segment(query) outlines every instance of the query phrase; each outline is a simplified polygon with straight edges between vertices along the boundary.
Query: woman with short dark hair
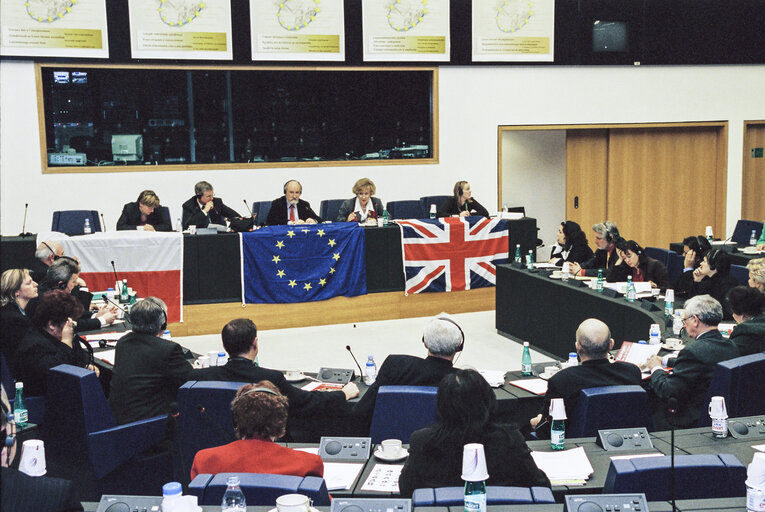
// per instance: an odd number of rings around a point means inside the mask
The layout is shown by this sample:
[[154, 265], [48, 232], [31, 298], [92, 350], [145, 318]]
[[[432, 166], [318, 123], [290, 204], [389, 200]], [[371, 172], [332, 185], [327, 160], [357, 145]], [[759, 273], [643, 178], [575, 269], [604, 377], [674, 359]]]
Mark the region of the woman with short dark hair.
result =
[[728, 291], [726, 301], [734, 319], [737, 323], [730, 336], [730, 340], [738, 347], [742, 355], [747, 355], [765, 351], [765, 295], [756, 289], [748, 286], [736, 286]]
[[476, 370], [469, 369], [447, 374], [442, 380], [438, 388], [436, 407], [437, 411], [437, 423], [413, 433], [410, 439], [409, 457], [399, 477], [399, 488], [402, 496], [409, 497], [416, 488], [456, 486], [462, 485], [461, 475], [463, 448], [465, 444], [480, 443], [484, 445], [489, 478], [487, 484], [525, 487], [538, 486], [550, 487], [549, 479], [535, 464], [523, 437], [516, 426], [496, 423], [493, 418], [496, 402], [494, 392], [484, 378]]
[[666, 289], [671, 287], [668, 270], [664, 264], [659, 261], [649, 257], [644, 253], [644, 249], [634, 240], [618, 242], [616, 248], [620, 256], [617, 262], [607, 275], [607, 282], [626, 282], [629, 275], [634, 282], [650, 282], [652, 288]]
[[582, 230], [578, 223], [571, 221], [565, 221], [560, 224], [557, 235], [557, 242], [553, 247], [549, 262], [558, 266], [562, 266], [565, 261], [581, 264], [590, 260], [593, 258], [593, 252], [588, 245], [586, 235]]
[[700, 264], [693, 272], [693, 282], [687, 292], [687, 298], [707, 294], [714, 298], [723, 305], [724, 316], [723, 320], [730, 320], [733, 318], [725, 300], [728, 291], [737, 286], [737, 280], [730, 275], [730, 269], [731, 265], [729, 255], [721, 249], [711, 249], [705, 253]]
[[301, 476], [323, 476], [323, 462], [319, 456], [278, 445], [274, 442], [285, 434], [288, 411], [288, 399], [270, 382], [264, 380], [254, 384], [247, 384], [240, 388], [231, 404], [233, 421], [238, 440], [223, 446], [201, 450], [195, 456], [191, 470], [192, 480], [198, 474], [205, 473], [214, 474], [226, 472], [243, 473], [262, 473]]

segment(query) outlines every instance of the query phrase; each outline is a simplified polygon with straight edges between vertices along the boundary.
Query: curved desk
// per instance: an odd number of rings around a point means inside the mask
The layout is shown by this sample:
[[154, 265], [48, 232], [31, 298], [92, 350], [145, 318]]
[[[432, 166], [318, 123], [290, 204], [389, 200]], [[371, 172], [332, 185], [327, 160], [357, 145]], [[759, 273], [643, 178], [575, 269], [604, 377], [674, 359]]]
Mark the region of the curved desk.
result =
[[574, 351], [575, 333], [580, 323], [587, 318], [594, 317], [604, 321], [609, 327], [617, 349], [624, 340], [633, 341], [647, 339], [651, 323], [659, 323], [663, 328], [665, 320], [662, 311], [650, 312], [641, 306], [641, 302], [629, 303], [622, 297], [611, 298], [584, 287], [574, 287], [580, 282], [572, 279], [567, 283], [549, 278], [545, 272], [531, 272], [508, 265], [498, 265], [497, 270], [496, 297], [496, 329], [500, 334], [528, 341], [536, 349], [560, 359], [567, 359], [569, 352]]

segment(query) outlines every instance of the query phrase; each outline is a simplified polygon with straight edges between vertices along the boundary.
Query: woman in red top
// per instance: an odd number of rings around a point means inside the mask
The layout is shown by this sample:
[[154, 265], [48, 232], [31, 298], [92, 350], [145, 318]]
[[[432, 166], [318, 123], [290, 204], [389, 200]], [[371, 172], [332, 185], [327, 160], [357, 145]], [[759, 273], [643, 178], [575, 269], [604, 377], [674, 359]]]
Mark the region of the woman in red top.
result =
[[314, 476], [323, 477], [323, 462], [319, 456], [278, 445], [274, 441], [285, 434], [288, 411], [288, 400], [270, 381], [261, 381], [255, 384], [248, 384], [239, 389], [231, 405], [234, 424], [238, 440], [223, 446], [201, 450], [195, 456], [191, 470], [191, 479], [195, 478], [197, 474], [214, 474], [227, 472], [242, 473], [259, 473], [301, 476]]

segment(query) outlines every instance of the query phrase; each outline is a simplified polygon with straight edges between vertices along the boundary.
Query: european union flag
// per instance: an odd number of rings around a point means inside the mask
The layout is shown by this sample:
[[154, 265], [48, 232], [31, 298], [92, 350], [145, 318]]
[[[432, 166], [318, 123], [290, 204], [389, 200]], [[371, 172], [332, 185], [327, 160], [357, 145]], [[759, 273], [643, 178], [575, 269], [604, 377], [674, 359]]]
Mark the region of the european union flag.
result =
[[285, 303], [324, 300], [340, 295], [355, 296], [367, 294], [365, 256], [364, 229], [353, 223], [311, 224], [266, 227], [256, 231], [241, 233], [243, 294], [243, 301], [247, 303]]

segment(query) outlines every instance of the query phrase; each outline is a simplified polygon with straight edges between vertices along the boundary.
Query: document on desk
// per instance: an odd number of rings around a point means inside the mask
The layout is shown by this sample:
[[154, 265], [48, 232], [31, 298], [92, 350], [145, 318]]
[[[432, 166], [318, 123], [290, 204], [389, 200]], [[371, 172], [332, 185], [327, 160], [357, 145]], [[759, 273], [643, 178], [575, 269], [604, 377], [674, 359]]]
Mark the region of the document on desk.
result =
[[496, 388], [500, 387], [504, 384], [505, 380], [505, 371], [499, 370], [479, 370], [479, 372], [489, 384], [491, 387]]
[[756, 450], [761, 452], [765, 452], [765, 444], [760, 444], [762, 445], [752, 445], [752, 448]]
[[94, 357], [112, 365], [113, 367], [115, 360], [115, 356], [116, 350], [104, 350], [106, 351], [95, 352]]
[[[363, 463], [352, 463], [330, 462], [324, 461], [324, 478], [328, 491], [345, 490], [350, 489], [356, 481], [364, 465]], [[293, 449], [318, 455], [319, 447], [301, 447]]]
[[576, 447], [578, 448], [567, 450], [546, 452], [536, 451], [532, 451], [531, 454], [537, 466], [547, 475], [550, 480], [552, 485], [584, 485], [585, 481], [591, 476], [594, 471], [583, 447]]
[[642, 344], [624, 341], [615, 358], [618, 361], [628, 362], [639, 366], [645, 363], [651, 355], [656, 355], [661, 350], [662, 346], [661, 344]]
[[404, 465], [380, 464], [376, 464], [366, 480], [362, 486], [362, 491], [369, 491], [399, 493], [399, 489], [398, 482], [400, 474]]
[[535, 394], [538, 395], [543, 395], [546, 393], [548, 384], [546, 380], [539, 378], [533, 378], [531, 379], [524, 379], [509, 381], [509, 385], [510, 384]]

